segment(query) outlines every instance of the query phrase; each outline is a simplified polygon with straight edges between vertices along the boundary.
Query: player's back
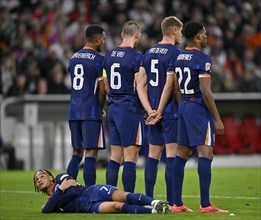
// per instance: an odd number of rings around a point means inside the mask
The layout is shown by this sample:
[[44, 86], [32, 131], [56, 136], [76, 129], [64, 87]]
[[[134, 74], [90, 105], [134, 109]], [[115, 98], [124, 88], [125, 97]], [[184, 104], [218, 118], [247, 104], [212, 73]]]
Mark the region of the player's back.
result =
[[70, 61], [68, 69], [70, 73], [71, 77], [72, 87], [70, 103], [69, 112], [69, 120], [101, 120], [101, 108], [99, 103], [98, 94], [98, 78], [102, 76], [102, 69], [103, 57], [95, 51], [91, 49], [81, 49], [73, 55]]
[[142, 54], [130, 47], [116, 47], [108, 52], [105, 57], [104, 64], [104, 68], [106, 71], [109, 84], [110, 88], [109, 97], [109, 104], [113, 103], [121, 106], [121, 107], [132, 111], [136, 108], [140, 108], [140, 104], [137, 93], [135, 89], [135, 73], [139, 72], [140, 63], [142, 59]]
[[180, 87], [181, 95], [181, 99], [183, 100], [195, 102], [204, 104], [204, 102], [200, 88], [199, 79], [201, 77], [210, 77], [211, 69], [211, 61], [210, 57], [201, 51], [195, 48], [191, 48], [193, 49], [188, 49], [182, 50], [177, 59], [175, 63], [175, 71], [178, 77]]
[[[149, 49], [145, 54], [143, 60], [142, 66], [145, 68], [147, 76], [147, 83], [148, 95], [151, 106], [153, 109], [157, 109], [159, 105], [161, 97], [166, 81], [167, 76], [167, 72], [174, 72], [174, 64], [177, 57], [180, 51], [175, 45], [169, 44], [158, 43]], [[171, 93], [171, 96], [168, 102], [163, 115], [163, 118], [177, 118], [177, 103], [174, 97], [174, 93]]]

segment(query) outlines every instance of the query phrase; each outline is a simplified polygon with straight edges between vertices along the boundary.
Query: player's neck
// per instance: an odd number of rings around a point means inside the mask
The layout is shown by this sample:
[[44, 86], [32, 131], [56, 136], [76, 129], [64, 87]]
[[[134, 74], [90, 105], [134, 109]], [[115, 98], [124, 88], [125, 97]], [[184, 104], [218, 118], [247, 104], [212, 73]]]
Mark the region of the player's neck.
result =
[[95, 50], [95, 52], [97, 48], [96, 45], [90, 43], [86, 43], [84, 47], [82, 48], [84, 49], [88, 49]]
[[45, 193], [46, 193], [48, 197], [52, 196], [54, 190], [54, 186], [56, 186], [52, 183], [50, 187], [47, 188]]
[[163, 36], [162, 40], [158, 43], [163, 44], [168, 44], [175, 45], [175, 39], [171, 37], [167, 36]]
[[201, 49], [200, 45], [197, 44], [192, 42], [188, 42], [186, 48], [187, 49], [196, 49], [201, 50], [202, 48]]
[[121, 47], [129, 47], [134, 48], [135, 44], [135, 43], [134, 39], [130, 38], [126, 38], [124, 39], [123, 39], [122, 43], [118, 46]]

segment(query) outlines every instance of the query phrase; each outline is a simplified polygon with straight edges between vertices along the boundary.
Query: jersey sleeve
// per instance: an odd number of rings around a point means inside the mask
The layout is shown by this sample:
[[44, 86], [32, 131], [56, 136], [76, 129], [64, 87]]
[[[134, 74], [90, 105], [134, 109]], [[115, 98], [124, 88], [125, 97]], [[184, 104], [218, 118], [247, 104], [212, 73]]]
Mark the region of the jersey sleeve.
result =
[[199, 74], [199, 78], [206, 77], [210, 78], [211, 77], [211, 73], [212, 65], [211, 58], [209, 56], [205, 55], [201, 60], [200, 64], [198, 66]]
[[167, 68], [168, 75], [169, 74], [174, 74], [175, 72], [174, 73], [175, 69], [175, 62], [180, 52], [180, 51], [181, 50], [177, 49], [171, 54], [174, 54], [170, 57], [169, 62]]
[[56, 185], [55, 190], [51, 197], [49, 198], [47, 202], [42, 209], [42, 213], [50, 213], [55, 212], [56, 208], [56, 206], [59, 200], [62, 196], [63, 195], [63, 191], [59, 188], [59, 185]]
[[134, 71], [135, 73], [138, 72], [142, 62], [143, 56], [141, 53], [136, 53], [134, 60]]

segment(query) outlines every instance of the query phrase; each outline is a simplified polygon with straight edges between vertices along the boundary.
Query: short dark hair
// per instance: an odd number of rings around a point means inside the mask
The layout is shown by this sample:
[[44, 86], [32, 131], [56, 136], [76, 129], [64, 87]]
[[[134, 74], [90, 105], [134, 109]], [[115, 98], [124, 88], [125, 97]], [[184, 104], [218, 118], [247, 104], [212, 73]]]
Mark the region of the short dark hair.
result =
[[187, 23], [186, 23], [183, 30], [183, 35], [189, 40], [193, 39], [202, 29], [203, 31], [204, 25], [198, 22], [191, 21]]
[[101, 26], [96, 24], [91, 24], [93, 25], [89, 25], [86, 29], [85, 33], [86, 37], [86, 39], [91, 40], [95, 37], [96, 37], [103, 34], [104, 30], [102, 26], [101, 28]]

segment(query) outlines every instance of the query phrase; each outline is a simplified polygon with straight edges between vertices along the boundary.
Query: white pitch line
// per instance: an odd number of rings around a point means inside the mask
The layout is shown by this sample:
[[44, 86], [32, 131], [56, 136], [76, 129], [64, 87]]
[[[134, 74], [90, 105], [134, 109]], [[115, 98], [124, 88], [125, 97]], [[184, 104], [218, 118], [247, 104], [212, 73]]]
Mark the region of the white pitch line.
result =
[[[210, 196], [211, 198], [226, 199], [244, 199], [257, 200], [261, 200], [261, 197], [242, 197], [234, 196], [236, 197], [230, 196]], [[10, 193], [27, 194], [37, 194], [36, 192], [32, 191], [23, 191], [7, 190], [0, 190], [0, 193]], [[182, 197], [187, 198], [198, 198], [201, 196], [197, 195], [198, 196], [192, 195], [185, 195]], [[156, 195], [156, 197], [162, 197], [167, 195]]]
[[[242, 197], [234, 196], [236, 197], [230, 196], [210, 196], [210, 198], [225, 199], [244, 199], [257, 200], [261, 200], [261, 197]], [[198, 194], [197, 196], [193, 195], [184, 195], [181, 197], [188, 198], [200, 198], [200, 197]], [[162, 197], [167, 195], [158, 195], [155, 197], [159, 196], [157, 197], [161, 196]]]

